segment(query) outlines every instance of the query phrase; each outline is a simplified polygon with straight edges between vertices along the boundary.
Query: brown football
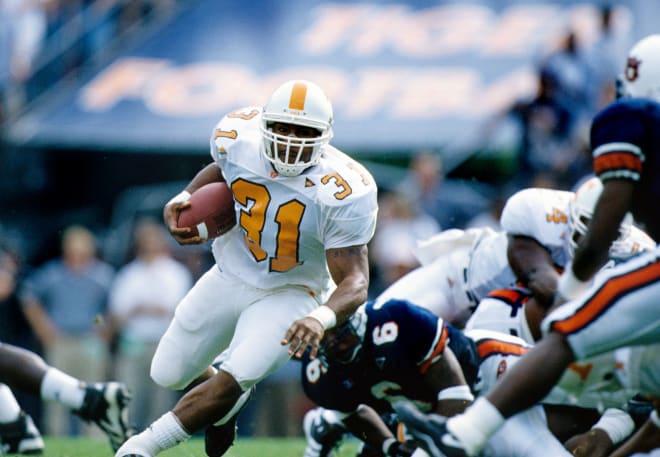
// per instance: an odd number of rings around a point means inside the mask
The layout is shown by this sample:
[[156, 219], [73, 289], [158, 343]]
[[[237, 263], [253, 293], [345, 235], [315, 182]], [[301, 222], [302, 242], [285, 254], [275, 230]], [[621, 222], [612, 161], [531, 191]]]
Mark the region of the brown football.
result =
[[192, 193], [189, 201], [191, 205], [180, 213], [177, 223], [178, 227], [190, 227], [195, 235], [198, 235], [205, 239], [210, 240], [225, 233], [235, 225], [236, 221], [233, 196], [231, 191], [225, 182], [215, 182], [203, 186]]

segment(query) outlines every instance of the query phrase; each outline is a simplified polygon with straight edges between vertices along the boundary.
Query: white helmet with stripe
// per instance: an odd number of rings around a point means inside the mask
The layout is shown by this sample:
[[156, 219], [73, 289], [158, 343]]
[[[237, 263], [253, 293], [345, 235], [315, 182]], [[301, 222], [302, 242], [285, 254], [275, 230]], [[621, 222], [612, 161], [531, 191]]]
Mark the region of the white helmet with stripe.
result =
[[[579, 186], [575, 193], [574, 198], [568, 202], [570, 236], [568, 242], [568, 249], [571, 256], [573, 256], [580, 240], [587, 232], [590, 221], [599, 198], [603, 190], [603, 185], [601, 181], [598, 177], [592, 177]], [[633, 218], [631, 214], [627, 213], [620, 226], [620, 236], [614, 242], [610, 249], [612, 251], [621, 251], [618, 248], [630, 234], [633, 223]]]
[[[279, 174], [286, 176], [296, 176], [300, 174], [306, 169], [318, 163], [323, 147], [328, 144], [332, 136], [333, 109], [330, 101], [321, 89], [314, 83], [304, 80], [293, 80], [285, 83], [275, 90], [263, 109], [261, 130], [264, 140], [266, 158], [271, 162]], [[291, 134], [285, 135], [274, 131], [272, 127], [275, 123], [290, 124], [312, 128], [319, 132], [318, 136], [308, 137], [298, 137]]]
[[622, 88], [624, 96], [648, 98], [660, 102], [660, 34], [655, 34], [646, 37], [637, 42], [632, 48], [628, 55], [625, 69], [622, 80], [623, 87]]

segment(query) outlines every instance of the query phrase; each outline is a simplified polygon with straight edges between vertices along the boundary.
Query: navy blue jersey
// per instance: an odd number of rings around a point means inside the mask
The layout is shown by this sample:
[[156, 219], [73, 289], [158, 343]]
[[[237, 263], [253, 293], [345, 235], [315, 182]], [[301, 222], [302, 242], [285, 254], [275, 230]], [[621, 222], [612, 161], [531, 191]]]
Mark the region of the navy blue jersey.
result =
[[313, 402], [326, 408], [349, 412], [354, 411], [360, 403], [368, 404], [381, 413], [391, 410], [390, 403], [403, 398], [415, 401], [421, 406], [430, 407], [436, 400], [437, 392], [431, 390], [424, 382], [423, 375], [442, 352], [447, 344], [454, 345], [460, 354], [473, 354], [471, 342], [458, 331], [443, 323], [442, 319], [425, 309], [402, 300], [389, 300], [375, 309], [373, 302], [366, 306], [367, 325], [362, 350], [357, 359], [349, 364], [329, 363], [321, 357], [311, 361], [306, 356], [303, 360], [302, 377], [304, 391]]
[[636, 221], [643, 223], [650, 236], [656, 240], [660, 239], [660, 214], [657, 209], [660, 198], [660, 104], [651, 100], [639, 98], [623, 98], [612, 103], [602, 110], [594, 119], [591, 130], [591, 143], [595, 173], [604, 182], [610, 179], [628, 179], [636, 182], [633, 204], [631, 211]]

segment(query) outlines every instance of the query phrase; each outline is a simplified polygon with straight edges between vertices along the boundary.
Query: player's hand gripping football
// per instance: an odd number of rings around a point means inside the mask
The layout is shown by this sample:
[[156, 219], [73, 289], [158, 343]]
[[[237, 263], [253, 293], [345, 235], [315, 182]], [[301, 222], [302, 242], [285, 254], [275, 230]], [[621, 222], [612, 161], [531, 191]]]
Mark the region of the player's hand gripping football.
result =
[[293, 322], [281, 342], [282, 345], [289, 345], [289, 354], [296, 358], [300, 359], [303, 355], [308, 346], [310, 348], [310, 359], [315, 359], [318, 353], [320, 342], [324, 334], [324, 330], [322, 324], [314, 317], [307, 316]]
[[163, 208], [163, 219], [169, 231], [175, 240], [181, 245], [192, 245], [204, 243], [206, 240], [197, 235], [196, 236], [190, 227], [178, 227], [177, 222], [181, 211], [191, 206], [190, 202], [170, 202]]
[[610, 454], [613, 446], [612, 442], [607, 433], [597, 428], [582, 434], [577, 435], [571, 438], [564, 443], [565, 448], [574, 456], [579, 457], [604, 457]]

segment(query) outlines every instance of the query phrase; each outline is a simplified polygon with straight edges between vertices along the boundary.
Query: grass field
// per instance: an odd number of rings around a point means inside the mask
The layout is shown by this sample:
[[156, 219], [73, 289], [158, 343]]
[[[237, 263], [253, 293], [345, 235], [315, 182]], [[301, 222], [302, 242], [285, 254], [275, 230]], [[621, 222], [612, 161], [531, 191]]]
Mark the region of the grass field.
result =
[[[226, 457], [302, 457], [305, 446], [304, 439], [273, 438], [269, 439], [259, 439], [239, 438], [226, 455]], [[113, 453], [106, 441], [95, 439], [57, 438], [45, 438], [46, 449], [42, 457], [112, 457]], [[159, 457], [206, 457], [203, 447], [203, 439], [194, 438], [189, 441], [160, 454]], [[346, 441], [337, 452], [337, 457], [352, 457], [356, 455], [357, 445], [356, 441]]]

